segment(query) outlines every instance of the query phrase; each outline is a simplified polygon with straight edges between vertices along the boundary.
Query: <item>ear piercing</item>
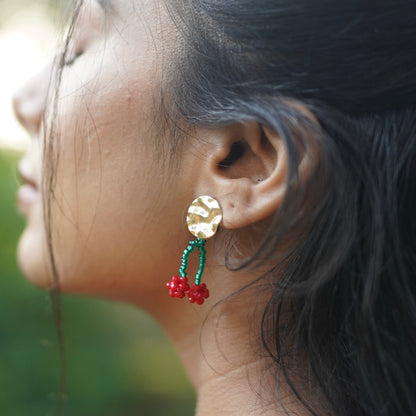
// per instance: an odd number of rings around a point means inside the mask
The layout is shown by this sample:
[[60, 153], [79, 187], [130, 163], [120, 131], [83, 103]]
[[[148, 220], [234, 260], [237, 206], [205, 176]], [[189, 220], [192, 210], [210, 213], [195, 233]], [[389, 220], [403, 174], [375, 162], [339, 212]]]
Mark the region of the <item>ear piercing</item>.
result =
[[[205, 299], [209, 298], [209, 292], [205, 283], [201, 283], [201, 278], [204, 269], [206, 258], [206, 251], [204, 247], [207, 239], [214, 236], [222, 219], [222, 213], [218, 201], [209, 196], [200, 196], [193, 201], [189, 208], [186, 221], [190, 232], [196, 237], [196, 240], [191, 240], [188, 245], [183, 254], [178, 276], [173, 276], [170, 282], [165, 283], [171, 297], [184, 298], [186, 294], [191, 303], [203, 304]], [[189, 286], [187, 273], [188, 263], [188, 258], [196, 247], [199, 252], [199, 267], [192, 287]]]

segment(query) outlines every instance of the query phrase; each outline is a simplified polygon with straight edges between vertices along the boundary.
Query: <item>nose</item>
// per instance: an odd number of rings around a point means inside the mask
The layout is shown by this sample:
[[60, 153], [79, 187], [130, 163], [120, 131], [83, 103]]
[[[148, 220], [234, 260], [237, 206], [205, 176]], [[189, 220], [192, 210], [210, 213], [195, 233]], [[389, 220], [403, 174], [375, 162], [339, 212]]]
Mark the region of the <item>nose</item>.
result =
[[51, 76], [51, 66], [49, 65], [25, 83], [13, 96], [13, 106], [16, 117], [26, 130], [32, 135], [36, 135], [39, 131], [43, 119]]

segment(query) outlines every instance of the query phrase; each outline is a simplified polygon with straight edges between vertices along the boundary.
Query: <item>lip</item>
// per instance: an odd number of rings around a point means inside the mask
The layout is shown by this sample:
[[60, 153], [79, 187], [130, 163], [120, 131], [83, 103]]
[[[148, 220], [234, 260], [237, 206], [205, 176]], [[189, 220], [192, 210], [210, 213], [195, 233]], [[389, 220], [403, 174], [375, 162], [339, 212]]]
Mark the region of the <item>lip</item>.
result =
[[17, 204], [20, 212], [25, 215], [29, 215], [28, 214], [32, 206], [39, 201], [40, 197], [40, 193], [35, 181], [19, 169], [20, 176], [24, 183], [18, 190], [17, 195]]

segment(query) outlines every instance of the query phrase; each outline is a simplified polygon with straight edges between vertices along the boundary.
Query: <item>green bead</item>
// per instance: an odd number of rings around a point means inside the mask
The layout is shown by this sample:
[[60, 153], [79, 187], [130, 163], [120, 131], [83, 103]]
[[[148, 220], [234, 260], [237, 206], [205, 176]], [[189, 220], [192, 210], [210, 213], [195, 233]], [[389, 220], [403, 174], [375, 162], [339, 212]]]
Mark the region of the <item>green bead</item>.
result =
[[207, 241], [202, 239], [198, 238], [195, 240], [191, 240], [188, 244], [187, 248], [184, 251], [181, 262], [181, 266], [179, 270], [180, 277], [188, 277], [187, 273], [188, 263], [188, 259], [190, 255], [194, 250], [195, 247], [197, 247], [199, 252], [199, 265], [197, 273], [195, 279], [195, 284], [199, 285], [204, 268], [206, 259], [206, 251], [204, 247]]

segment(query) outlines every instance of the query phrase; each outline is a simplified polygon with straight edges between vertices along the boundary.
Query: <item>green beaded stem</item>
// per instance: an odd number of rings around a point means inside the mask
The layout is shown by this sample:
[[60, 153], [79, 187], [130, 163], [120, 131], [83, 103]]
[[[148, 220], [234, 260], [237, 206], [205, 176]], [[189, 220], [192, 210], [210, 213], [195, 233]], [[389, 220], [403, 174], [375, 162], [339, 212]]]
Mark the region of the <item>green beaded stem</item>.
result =
[[188, 245], [183, 254], [182, 259], [181, 266], [179, 272], [181, 277], [187, 277], [188, 259], [190, 255], [194, 250], [195, 247], [197, 247], [199, 251], [199, 266], [198, 271], [195, 278], [195, 284], [199, 286], [204, 269], [206, 258], [206, 251], [204, 247], [206, 240], [198, 238], [195, 240], [191, 240]]

